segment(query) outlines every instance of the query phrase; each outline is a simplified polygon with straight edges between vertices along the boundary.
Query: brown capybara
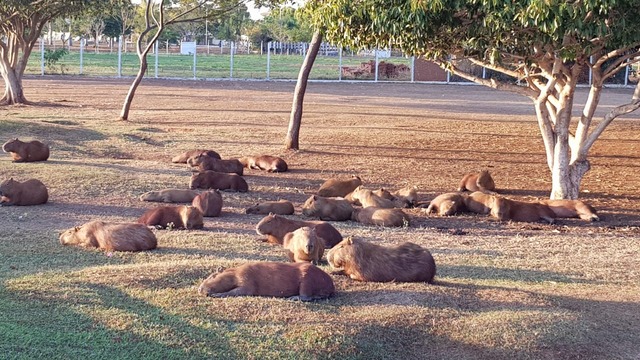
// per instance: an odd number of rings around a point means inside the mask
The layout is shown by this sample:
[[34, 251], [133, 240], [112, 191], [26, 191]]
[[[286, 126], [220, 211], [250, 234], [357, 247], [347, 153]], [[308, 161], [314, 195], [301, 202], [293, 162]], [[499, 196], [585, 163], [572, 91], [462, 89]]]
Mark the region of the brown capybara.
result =
[[45, 185], [39, 180], [35, 179], [31, 179], [21, 182], [14, 180], [11, 178], [0, 183], [0, 205], [8, 206], [9, 205], [37, 205], [46, 203], [48, 200], [48, 191]]
[[356, 238], [350, 237], [345, 239], [327, 253], [327, 259], [330, 265], [344, 274], [355, 280], [377, 282], [424, 282], [431, 283], [436, 273], [436, 264], [431, 254], [428, 250], [413, 243], [407, 242], [397, 246], [386, 247], [367, 242]]
[[404, 188], [403, 188], [396, 191], [391, 194], [394, 198], [393, 200], [396, 202], [396, 207], [399, 204], [403, 205], [399, 207], [408, 207], [406, 208], [415, 207], [418, 201], [417, 186], [409, 186]]
[[367, 189], [362, 188], [362, 186], [358, 186], [354, 191], [350, 193], [351, 198], [359, 202], [362, 207], [392, 208], [396, 207], [394, 201], [381, 197], [377, 195], [372, 191]]
[[472, 173], [465, 175], [461, 181], [457, 191], [463, 191], [467, 190], [473, 192], [477, 191], [481, 191], [488, 192], [495, 191], [495, 184], [488, 170], [483, 170], [479, 173]]
[[246, 209], [246, 214], [268, 214], [289, 215], [294, 214], [294, 208], [293, 204], [289, 201], [285, 200], [281, 200], [277, 201], [268, 201], [257, 204]]
[[200, 154], [195, 156], [188, 159], [186, 163], [195, 168], [200, 172], [208, 170], [214, 171], [222, 173], [234, 173], [241, 176], [243, 175], [244, 168], [242, 164], [236, 159], [224, 160], [213, 158], [204, 154]]
[[14, 162], [26, 162], [45, 161], [48, 159], [50, 152], [49, 146], [39, 141], [35, 140], [28, 142], [21, 141], [17, 138], [7, 141], [2, 148], [4, 152], [10, 153]]
[[137, 222], [149, 226], [155, 226], [159, 228], [188, 229], [199, 229], [203, 228], [203, 214], [193, 206], [181, 205], [179, 206], [162, 206], [147, 210], [138, 220]]
[[288, 170], [288, 166], [284, 159], [276, 156], [264, 155], [259, 156], [251, 156], [243, 157], [238, 159], [243, 166], [250, 169], [254, 169], [265, 170], [269, 172], [285, 172]]
[[204, 217], [218, 217], [221, 213], [222, 208], [223, 204], [222, 196], [217, 189], [203, 192], [194, 198], [191, 205], [200, 211]]
[[229, 190], [241, 192], [248, 192], [248, 185], [242, 177], [236, 174], [229, 174], [216, 172], [208, 170], [206, 171], [192, 174], [190, 181], [190, 189], [208, 189]]
[[61, 233], [59, 240], [62, 245], [78, 245], [86, 247], [92, 247], [112, 251], [139, 251], [155, 249], [157, 246], [157, 239], [153, 232], [146, 226], [142, 224], [130, 223], [111, 223], [99, 221], [91, 221], [80, 226], [72, 228]]
[[339, 179], [330, 179], [324, 182], [318, 190], [317, 195], [325, 197], [344, 197], [348, 194], [355, 190], [359, 186], [363, 184], [360, 177], [354, 175], [351, 179], [347, 180]]
[[486, 193], [480, 191], [476, 191], [464, 197], [464, 203], [466, 210], [473, 213], [484, 214], [489, 214], [495, 200], [496, 196]]
[[428, 215], [433, 212], [437, 212], [441, 216], [450, 216], [456, 214], [456, 213], [465, 211], [465, 202], [466, 194], [454, 193], [446, 193], [438, 196], [431, 201], [425, 211]]
[[396, 198], [391, 192], [383, 188], [379, 188], [381, 189], [375, 190], [373, 192], [374, 194], [380, 197], [384, 198], [388, 200], [395, 200]]
[[357, 208], [353, 210], [351, 219], [360, 223], [370, 225], [374, 225], [388, 227], [394, 227], [409, 226], [410, 222], [409, 217], [400, 209], [393, 208], [391, 209], [387, 208], [369, 207], [364, 208]]
[[314, 227], [318, 236], [324, 240], [324, 248], [331, 248], [343, 240], [342, 236], [338, 230], [330, 224], [322, 221], [303, 221], [290, 219], [274, 214], [269, 214], [262, 219], [256, 226], [256, 232], [260, 235], [267, 236], [267, 243], [283, 245], [285, 234], [292, 232], [299, 228], [307, 226]]
[[141, 201], [157, 202], [174, 203], [191, 203], [193, 200], [199, 193], [198, 191], [189, 189], [162, 189], [164, 190], [150, 191], [145, 193], [140, 196]]
[[555, 213], [547, 205], [536, 202], [536, 203], [512, 200], [498, 196], [496, 196], [491, 209], [491, 215], [501, 221], [507, 221], [509, 220], [521, 222], [537, 222], [541, 220], [544, 220], [551, 224], [554, 224]]
[[196, 149], [197, 150], [193, 150], [187, 151], [183, 153], [172, 158], [172, 163], [187, 163], [188, 159], [195, 156], [202, 154], [204, 154], [212, 158], [221, 159], [220, 155], [216, 152], [212, 150], [208, 150]]
[[317, 217], [322, 220], [339, 221], [343, 221], [350, 220], [353, 209], [352, 205], [347, 201], [341, 198], [326, 198], [321, 196], [313, 195], [312, 194], [302, 206], [302, 214], [311, 217]]
[[250, 296], [284, 297], [304, 301], [309, 301], [328, 298], [335, 292], [333, 281], [329, 275], [319, 268], [308, 262], [291, 263], [269, 262], [255, 262], [243, 264], [237, 267], [224, 270], [220, 269], [202, 282], [198, 289], [198, 294], [214, 297]]
[[578, 218], [591, 221], [599, 221], [600, 219], [593, 207], [586, 203], [580, 200], [544, 200], [539, 202], [548, 206], [553, 212], [556, 218]]
[[324, 240], [318, 236], [314, 227], [302, 227], [292, 232], [286, 234], [283, 241], [283, 246], [287, 251], [290, 260], [296, 262], [312, 262], [315, 266], [319, 263], [324, 253]]

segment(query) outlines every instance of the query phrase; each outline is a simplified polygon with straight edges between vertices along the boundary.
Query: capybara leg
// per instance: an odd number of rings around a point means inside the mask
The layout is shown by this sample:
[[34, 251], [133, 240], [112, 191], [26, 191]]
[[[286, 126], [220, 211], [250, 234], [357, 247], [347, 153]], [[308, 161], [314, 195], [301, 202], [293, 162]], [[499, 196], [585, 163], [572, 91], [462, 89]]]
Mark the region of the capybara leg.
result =
[[293, 296], [286, 298], [289, 300], [295, 301], [299, 301], [308, 302], [324, 298], [322, 297], [307, 296], [301, 295], [295, 295], [297, 296]]
[[590, 213], [580, 213], [578, 214], [581, 219], [591, 221], [599, 221], [600, 219], [596, 214], [592, 213], [588, 212]]
[[546, 221], [550, 224], [554, 224], [555, 220], [554, 218], [547, 216], [541, 216], [542, 219]]
[[208, 296], [221, 298], [225, 297], [240, 296], [244, 296], [251, 295], [245, 288], [241, 287], [237, 287], [229, 291], [221, 293], [217, 293], [211, 294]]

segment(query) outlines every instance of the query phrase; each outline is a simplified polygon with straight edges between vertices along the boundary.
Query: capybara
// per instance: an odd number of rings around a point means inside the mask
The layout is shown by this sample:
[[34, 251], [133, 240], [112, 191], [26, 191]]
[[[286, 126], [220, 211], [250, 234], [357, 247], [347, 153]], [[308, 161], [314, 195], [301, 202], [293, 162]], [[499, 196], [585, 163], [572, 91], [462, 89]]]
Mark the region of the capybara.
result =
[[294, 208], [293, 204], [289, 201], [285, 200], [281, 200], [277, 201], [268, 201], [257, 204], [246, 209], [246, 214], [268, 214], [289, 215], [294, 214]]
[[221, 159], [220, 155], [216, 152], [212, 150], [208, 150], [196, 149], [197, 150], [193, 150], [187, 151], [183, 153], [172, 158], [172, 163], [187, 163], [188, 159], [195, 156], [202, 154], [204, 154], [212, 158]]
[[256, 226], [256, 232], [260, 235], [267, 236], [267, 243], [283, 245], [285, 234], [292, 232], [299, 228], [307, 226], [314, 227], [318, 236], [324, 240], [325, 248], [331, 248], [343, 240], [342, 236], [338, 230], [330, 224], [322, 221], [303, 221], [290, 219], [274, 214], [269, 214], [262, 219]]
[[210, 170], [222, 173], [234, 173], [241, 176], [243, 175], [244, 167], [237, 159], [223, 160], [216, 158], [211, 157], [204, 154], [199, 154], [188, 159], [187, 163], [194, 168], [197, 168], [199, 172]]
[[358, 186], [350, 195], [353, 200], [357, 200], [364, 208], [368, 207], [387, 208], [393, 208], [396, 206], [392, 200], [386, 199], [377, 195], [373, 191], [366, 189], [362, 188], [362, 186]]
[[556, 218], [578, 218], [591, 221], [599, 221], [600, 219], [593, 207], [586, 203], [580, 200], [563, 200], [547, 200], [539, 201], [543, 204], [548, 206], [553, 212]]
[[313, 195], [312, 194], [302, 206], [302, 213], [307, 216], [320, 218], [322, 220], [341, 221], [350, 220], [353, 209], [352, 205], [347, 201], [341, 198], [326, 198], [321, 196]]
[[327, 260], [331, 266], [354, 280], [378, 282], [432, 282], [436, 272], [436, 264], [431, 254], [428, 250], [408, 241], [400, 245], [386, 247], [367, 242], [357, 238], [350, 237], [345, 239], [327, 253]]
[[223, 202], [222, 197], [218, 190], [216, 189], [203, 192], [197, 196], [193, 199], [192, 206], [200, 211], [204, 217], [218, 217], [221, 213]]
[[343, 197], [355, 190], [359, 186], [363, 184], [360, 177], [354, 175], [351, 179], [347, 180], [337, 179], [330, 179], [324, 182], [319, 189], [317, 195], [325, 197]]
[[204, 280], [198, 289], [199, 294], [214, 297], [245, 296], [256, 296], [283, 297], [305, 301], [309, 301], [328, 298], [335, 292], [333, 281], [329, 275], [319, 268], [309, 262], [291, 263], [269, 262], [254, 262], [244, 264], [237, 267], [224, 270], [219, 270]]
[[198, 191], [189, 189], [162, 189], [164, 190], [150, 191], [145, 193], [140, 196], [141, 201], [159, 202], [172, 203], [191, 203], [193, 200], [199, 193]]
[[544, 220], [551, 224], [554, 224], [555, 213], [547, 205], [536, 202], [536, 203], [512, 200], [498, 196], [496, 196], [491, 209], [491, 215], [496, 218], [502, 221], [506, 221], [511, 220], [521, 222], [537, 222], [541, 220]]
[[290, 260], [296, 262], [312, 262], [315, 266], [319, 263], [324, 253], [324, 241], [318, 236], [314, 227], [302, 227], [294, 231], [286, 234], [283, 241], [283, 246], [287, 251]]
[[415, 207], [418, 201], [417, 186], [410, 186], [403, 188], [396, 191], [391, 194], [395, 199], [396, 205], [401, 204], [403, 205], [399, 207]]
[[288, 170], [288, 166], [284, 159], [276, 156], [264, 155], [259, 156], [252, 156], [242, 157], [238, 159], [243, 166], [250, 169], [254, 169], [265, 170], [269, 172], [285, 172]]
[[72, 228], [61, 233], [59, 240], [62, 245], [78, 245], [86, 247], [92, 247], [112, 251], [139, 251], [155, 249], [157, 246], [157, 239], [153, 232], [146, 226], [142, 224], [130, 223], [111, 223], [99, 221], [91, 221], [80, 226]]
[[193, 206], [181, 205], [179, 206], [162, 206], [154, 208], [148, 210], [139, 218], [137, 222], [149, 226], [155, 226], [161, 228], [186, 229], [199, 229], [203, 228], [203, 214]]
[[489, 214], [494, 203], [496, 196], [491, 194], [480, 191], [476, 191], [464, 197], [464, 204], [467, 211], [480, 214]]
[[466, 194], [454, 193], [446, 193], [438, 196], [431, 201], [425, 211], [428, 215], [433, 212], [437, 212], [441, 216], [450, 216], [456, 214], [456, 213], [465, 211], [465, 202]]
[[0, 183], [0, 205], [34, 205], [43, 204], [48, 201], [48, 191], [45, 185], [40, 180], [34, 179], [29, 179], [23, 182], [19, 182], [11, 178]]
[[373, 193], [378, 196], [384, 198], [388, 200], [395, 200], [396, 198], [391, 192], [383, 188], [379, 188], [381, 189], [374, 190]]
[[409, 217], [400, 209], [393, 208], [391, 209], [387, 208], [369, 207], [364, 208], [357, 208], [353, 210], [351, 219], [364, 224], [388, 227], [392, 227], [409, 226], [410, 222]]
[[470, 173], [465, 175], [461, 181], [457, 191], [463, 191], [467, 190], [472, 192], [479, 191], [484, 191], [486, 192], [495, 191], [495, 184], [488, 170], [483, 170], [479, 173]]
[[14, 162], [26, 162], [45, 161], [48, 159], [50, 152], [49, 146], [39, 141], [35, 140], [28, 142], [21, 141], [17, 138], [7, 141], [2, 148], [4, 152], [10, 153]]
[[248, 192], [248, 185], [242, 177], [236, 174], [229, 174], [216, 172], [208, 170], [206, 171], [192, 174], [190, 181], [190, 189], [208, 189], [229, 190], [241, 192]]

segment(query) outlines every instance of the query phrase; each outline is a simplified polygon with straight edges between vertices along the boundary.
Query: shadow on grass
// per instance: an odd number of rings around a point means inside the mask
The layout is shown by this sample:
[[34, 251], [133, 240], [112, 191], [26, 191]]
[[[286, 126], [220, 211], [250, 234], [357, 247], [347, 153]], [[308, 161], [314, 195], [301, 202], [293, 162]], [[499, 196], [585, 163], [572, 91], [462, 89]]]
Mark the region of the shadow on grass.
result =
[[0, 122], [0, 133], [4, 137], [8, 138], [23, 137], [38, 137], [41, 142], [48, 143], [50, 139], [66, 139], [70, 140], [74, 143], [81, 143], [85, 141], [103, 140], [108, 137], [100, 132], [70, 125], [75, 125], [75, 123], [65, 122], [63, 120], [56, 122], [52, 120], [42, 120], [42, 124], [35, 122], [23, 122], [11, 120], [4, 120]]

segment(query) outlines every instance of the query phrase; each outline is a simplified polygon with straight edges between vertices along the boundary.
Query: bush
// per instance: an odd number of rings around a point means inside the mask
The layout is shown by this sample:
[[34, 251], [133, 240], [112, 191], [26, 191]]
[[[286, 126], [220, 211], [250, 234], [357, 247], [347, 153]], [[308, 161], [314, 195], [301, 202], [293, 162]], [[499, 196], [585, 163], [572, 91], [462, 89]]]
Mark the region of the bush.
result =
[[[44, 58], [46, 67], [52, 71], [54, 71], [57, 63], [61, 58], [68, 54], [68, 50], [64, 48], [53, 50], [45, 49], [44, 54]], [[65, 66], [66, 65], [60, 64], [60, 72], [64, 75]]]

